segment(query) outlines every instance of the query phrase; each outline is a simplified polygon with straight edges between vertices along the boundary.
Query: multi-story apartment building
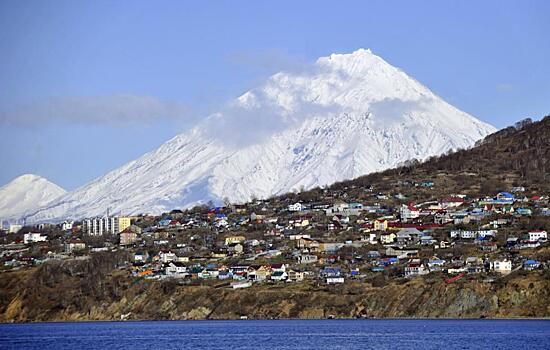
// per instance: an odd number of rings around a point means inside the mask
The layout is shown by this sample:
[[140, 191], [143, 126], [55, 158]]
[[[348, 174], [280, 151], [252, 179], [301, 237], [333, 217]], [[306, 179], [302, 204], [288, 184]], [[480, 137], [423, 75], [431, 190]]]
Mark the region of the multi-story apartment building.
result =
[[104, 217], [100, 217], [88, 219], [83, 220], [82, 225], [82, 229], [84, 233], [91, 235], [102, 235], [108, 233], [113, 234], [117, 234], [121, 232], [125, 229], [130, 226], [132, 220], [128, 217], [110, 217], [106, 216]]

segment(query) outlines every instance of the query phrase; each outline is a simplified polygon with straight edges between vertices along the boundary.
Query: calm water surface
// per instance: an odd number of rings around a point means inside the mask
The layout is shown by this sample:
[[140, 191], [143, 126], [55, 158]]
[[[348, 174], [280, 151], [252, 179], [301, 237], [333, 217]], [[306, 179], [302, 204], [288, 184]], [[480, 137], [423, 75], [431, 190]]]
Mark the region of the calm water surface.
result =
[[368, 349], [517, 349], [521, 350], [550, 349], [550, 321], [532, 320], [278, 320], [274, 321], [178, 321], [132, 322], [57, 323], [11, 324], [0, 325], [0, 349], [6, 349], [181, 349]]

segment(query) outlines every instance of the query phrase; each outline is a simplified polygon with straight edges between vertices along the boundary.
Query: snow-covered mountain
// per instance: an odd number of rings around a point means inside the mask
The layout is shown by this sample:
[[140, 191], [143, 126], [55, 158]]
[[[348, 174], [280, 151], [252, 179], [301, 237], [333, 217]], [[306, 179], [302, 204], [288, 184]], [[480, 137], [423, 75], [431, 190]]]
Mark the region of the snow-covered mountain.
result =
[[496, 129], [457, 109], [444, 101], [418, 82], [368, 50], [361, 49], [350, 54], [335, 54], [321, 58], [301, 72], [283, 72], [273, 75], [262, 85], [243, 94], [218, 113], [212, 115], [194, 128], [170, 140], [157, 149], [63, 196], [28, 216], [32, 221], [57, 220], [68, 217], [76, 218], [104, 214], [109, 207], [111, 213], [130, 214], [143, 213], [158, 213], [210, 200], [240, 202], [256, 197], [260, 198], [299, 189], [325, 185], [391, 167], [411, 158], [423, 159], [453, 149], [470, 147], [473, 143]]
[[26, 174], [18, 177], [0, 188], [0, 220], [15, 219], [21, 218], [24, 213], [46, 205], [67, 192], [62, 188], [40, 176], [30, 174]]

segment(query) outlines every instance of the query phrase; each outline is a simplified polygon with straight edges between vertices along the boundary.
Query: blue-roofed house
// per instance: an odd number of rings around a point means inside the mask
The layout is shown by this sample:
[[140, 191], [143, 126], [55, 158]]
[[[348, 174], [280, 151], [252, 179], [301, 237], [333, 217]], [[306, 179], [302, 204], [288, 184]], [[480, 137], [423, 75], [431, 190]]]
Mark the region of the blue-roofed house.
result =
[[540, 266], [540, 262], [536, 260], [529, 259], [529, 260], [524, 261], [523, 266], [524, 269], [527, 270], [531, 270], [538, 269]]
[[439, 259], [433, 258], [435, 259], [430, 259], [428, 262], [428, 266], [430, 270], [431, 271], [438, 270], [442, 268], [445, 264], [446, 261], [441, 259]]
[[515, 199], [513, 194], [509, 192], [502, 192], [498, 193], [494, 201], [495, 203], [504, 204], [511, 204], [513, 203]]
[[171, 221], [173, 221], [169, 218], [161, 220], [160, 220], [158, 224], [158, 226], [160, 226], [164, 227], [169, 226]]
[[341, 274], [341, 270], [338, 268], [328, 267], [326, 267], [321, 270], [321, 275], [325, 277], [339, 277]]

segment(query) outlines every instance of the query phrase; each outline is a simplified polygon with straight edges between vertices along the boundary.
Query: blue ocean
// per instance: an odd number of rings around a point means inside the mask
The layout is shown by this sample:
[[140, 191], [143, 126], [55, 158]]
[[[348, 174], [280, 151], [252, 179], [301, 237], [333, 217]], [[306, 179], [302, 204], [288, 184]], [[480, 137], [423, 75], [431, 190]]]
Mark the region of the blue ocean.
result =
[[49, 323], [17, 324], [0, 324], [0, 349], [7, 349], [157, 349], [366, 349], [550, 349], [550, 321], [540, 320], [280, 320], [268, 321], [245, 320], [241, 321], [171, 321], [115, 322]]

